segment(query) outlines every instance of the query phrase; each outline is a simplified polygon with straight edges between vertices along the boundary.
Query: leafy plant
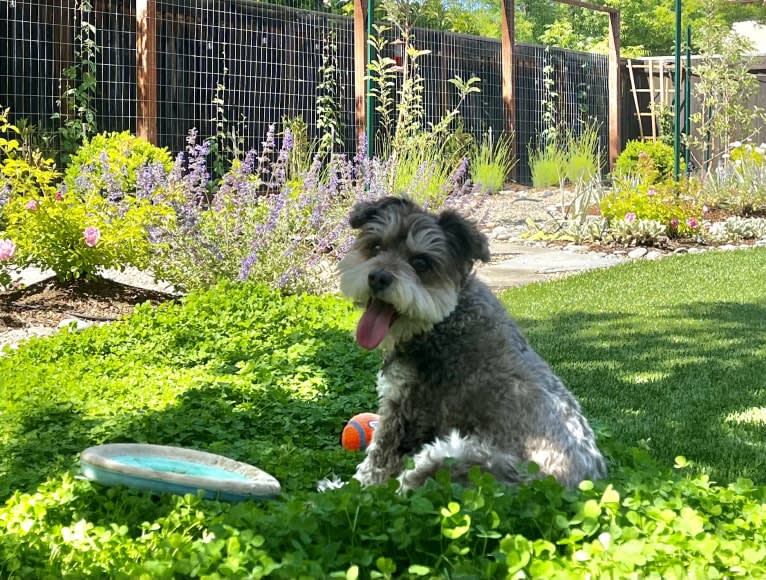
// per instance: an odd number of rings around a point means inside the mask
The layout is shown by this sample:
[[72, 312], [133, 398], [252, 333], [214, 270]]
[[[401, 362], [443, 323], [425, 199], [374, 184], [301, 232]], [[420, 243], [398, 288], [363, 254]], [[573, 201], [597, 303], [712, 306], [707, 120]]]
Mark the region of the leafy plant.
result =
[[628, 223], [635, 221], [658, 222], [666, 228], [669, 235], [676, 236], [698, 235], [701, 222], [702, 209], [693, 192], [694, 185], [682, 182], [679, 187], [671, 181], [661, 184], [644, 184], [634, 187], [616, 188], [602, 198], [599, 204], [601, 215], [610, 220], [621, 222], [628, 218]]
[[385, 35], [391, 28], [383, 25], [374, 24], [374, 34], [369, 37], [368, 42], [376, 57], [368, 65], [368, 74], [366, 79], [371, 80], [370, 94], [376, 103], [375, 108], [380, 129], [376, 137], [378, 149], [384, 157], [389, 155], [395, 129], [394, 118], [396, 104], [394, 93], [398, 68], [395, 59], [383, 55], [389, 43]]
[[469, 161], [470, 172], [475, 185], [487, 193], [497, 193], [502, 189], [516, 161], [513, 155], [513, 135], [501, 135], [499, 139], [495, 140], [490, 129], [479, 146], [475, 147]]
[[[631, 140], [617, 158], [615, 166], [615, 173], [618, 178], [623, 179], [635, 178], [648, 185], [665, 181], [673, 177], [674, 161], [674, 152], [671, 146], [659, 141], [651, 141]], [[681, 169], [685, 171], [685, 165], [681, 160]]]
[[566, 152], [558, 145], [554, 143], [550, 143], [543, 148], [541, 146], [536, 149], [529, 148], [528, 153], [529, 164], [533, 187], [537, 188], [541, 188], [559, 185], [563, 180], [566, 174], [567, 168], [567, 159]]
[[319, 134], [318, 151], [319, 155], [331, 155], [336, 148], [343, 146], [343, 131], [339, 98], [337, 32], [331, 27], [323, 33], [322, 42], [322, 62], [319, 72], [322, 81], [317, 85], [316, 111], [317, 115], [317, 130]]
[[570, 183], [588, 182], [600, 176], [601, 168], [601, 160], [599, 146], [599, 124], [594, 121], [585, 124], [579, 136], [575, 135], [571, 130], [566, 132], [566, 167], [565, 174]]
[[625, 244], [642, 245], [652, 245], [657, 242], [659, 238], [666, 236], [668, 227], [664, 224], [658, 221], [649, 219], [637, 219], [634, 214], [628, 213], [622, 220], [618, 220], [611, 225], [610, 232], [610, 237], [619, 243]]
[[747, 39], [725, 28], [721, 23], [713, 21], [707, 26], [700, 28], [698, 38], [701, 61], [695, 67], [695, 74], [700, 75], [695, 87], [695, 92], [700, 101], [700, 110], [691, 117], [695, 130], [689, 141], [693, 152], [703, 152], [703, 159], [698, 159], [698, 165], [707, 168], [709, 160], [714, 160], [726, 152], [731, 142], [751, 137], [757, 132], [756, 128], [766, 120], [766, 110], [751, 103], [751, 97], [757, 93], [759, 84], [756, 76], [750, 72], [753, 61], [753, 48]]
[[766, 218], [759, 218], [732, 216], [723, 221], [712, 223], [705, 233], [711, 239], [717, 241], [763, 240], [766, 239]]
[[[229, 118], [230, 114], [226, 102], [226, 84], [229, 71], [228, 67], [224, 64], [221, 79], [217, 81], [213, 98], [211, 102], [215, 112], [214, 116], [211, 120], [215, 125], [215, 136], [211, 139], [208, 152], [211, 157], [211, 167], [213, 176], [220, 178], [225, 173], [232, 163], [237, 163], [241, 162], [244, 152], [245, 133], [247, 128], [245, 115], [240, 113], [240, 119], [235, 123]], [[225, 50], [222, 50], [221, 59], [226, 62]]]
[[[66, 330], [50, 338], [32, 340], [0, 358], [2, 382], [0, 437], [0, 523], [0, 577], [27, 579], [79, 577], [139, 578], [214, 577], [244, 578], [463, 577], [485, 578], [684, 577], [764, 576], [764, 458], [751, 452], [764, 441], [751, 385], [763, 375], [762, 338], [764, 331], [764, 249], [647, 261], [508, 292], [503, 297], [535, 345], [579, 396], [588, 415], [598, 419], [599, 443], [610, 461], [610, 479], [565, 490], [551, 478], [516, 487], [500, 486], [487, 475], [473, 472], [468, 487], [454, 484], [441, 472], [423, 488], [401, 495], [394, 484], [361, 489], [356, 482], [322, 495], [313, 491], [317, 480], [331, 474], [350, 475], [361, 456], [341, 450], [336, 437], [352, 412], [374, 408], [374, 376], [381, 357], [354, 346], [350, 333], [358, 316], [349, 303], [332, 296], [285, 295], [254, 284], [224, 284], [157, 308], [142, 305], [130, 319], [78, 333]], [[79, 452], [88, 445], [130, 441], [187, 446], [224, 454], [261, 467], [279, 478], [285, 492], [273, 501], [236, 504], [102, 487], [75, 477]], [[726, 392], [726, 407], [714, 396]], [[714, 434], [729, 434], [711, 446]], [[658, 361], [648, 371], [645, 360]]]
[[146, 227], [156, 227], [169, 217], [171, 210], [169, 206], [156, 205], [147, 199], [127, 197], [117, 202], [109, 201], [93, 190], [81, 194], [71, 191], [60, 190], [32, 197], [24, 195], [14, 195], [3, 210], [7, 220], [6, 235], [17, 245], [14, 262], [20, 266], [34, 265], [42, 269], [52, 269], [60, 281], [94, 276], [100, 268], [124, 269], [129, 264], [143, 269], [147, 266], [150, 247], [146, 232]]
[[[460, 204], [471, 210], [475, 204], [466, 202], [465, 169], [462, 164], [452, 173], [439, 173], [444, 164], [429, 165], [431, 158], [392, 158], [385, 161], [367, 158], [365, 140], [361, 139], [357, 155], [350, 159], [336, 154], [325, 163], [320, 155], [316, 156], [307, 172], [288, 181], [288, 171], [294, 140], [290, 131], [285, 129], [281, 146], [272, 162], [276, 142], [273, 125], [260, 152], [250, 151], [241, 164], [234, 164], [208, 202], [209, 178], [205, 164], [206, 144], [197, 145], [195, 132], [190, 132], [186, 153], [179, 158], [173, 171], [155, 187], [174, 205], [175, 221], [150, 232], [155, 243], [151, 267], [157, 276], [185, 289], [205, 288], [220, 279], [233, 280], [251, 279], [287, 291], [324, 291], [333, 284], [332, 266], [349, 248], [353, 237], [346, 220], [351, 207], [356, 201], [404, 192], [435, 211], [448, 204]], [[391, 177], [400, 179], [402, 190]]]
[[720, 208], [742, 215], [760, 214], [766, 212], [766, 163], [764, 159], [766, 144], [755, 146], [751, 143], [734, 142], [729, 152], [722, 155], [715, 171], [709, 172], [702, 185], [702, 197], [709, 206]]
[[542, 71], [543, 77], [543, 98], [540, 103], [541, 109], [541, 118], [543, 126], [543, 130], [540, 136], [541, 140], [540, 149], [546, 149], [560, 145], [562, 136], [559, 119], [559, 95], [555, 88], [555, 81], [553, 77], [555, 68], [550, 57], [550, 52], [548, 47], [546, 47], [547, 63], [543, 67]]
[[68, 190], [80, 192], [95, 191], [113, 200], [135, 194], [138, 186], [139, 171], [142, 167], [158, 165], [168, 173], [174, 165], [167, 149], [154, 146], [144, 139], [125, 131], [120, 133], [115, 132], [98, 134], [83, 144], [72, 157], [70, 166], [66, 170], [64, 182]]
[[96, 44], [96, 28], [92, 21], [93, 15], [92, 0], [76, 0], [75, 11], [79, 17], [79, 26], [75, 41], [75, 62], [62, 71], [62, 95], [57, 101], [58, 111], [52, 115], [52, 119], [61, 120], [62, 124], [58, 129], [60, 140], [59, 146], [61, 163], [63, 167], [69, 164], [71, 154], [97, 130], [95, 105], [96, 89], [96, 56], [99, 50]]
[[440, 207], [450, 192], [449, 187], [449, 179], [458, 163], [456, 160], [445, 160], [440, 153], [440, 147], [433, 144], [428, 139], [414, 139], [415, 146], [409, 146], [397, 155], [388, 166], [390, 178], [390, 190], [399, 195], [406, 195], [419, 204], [427, 203], [430, 207]]

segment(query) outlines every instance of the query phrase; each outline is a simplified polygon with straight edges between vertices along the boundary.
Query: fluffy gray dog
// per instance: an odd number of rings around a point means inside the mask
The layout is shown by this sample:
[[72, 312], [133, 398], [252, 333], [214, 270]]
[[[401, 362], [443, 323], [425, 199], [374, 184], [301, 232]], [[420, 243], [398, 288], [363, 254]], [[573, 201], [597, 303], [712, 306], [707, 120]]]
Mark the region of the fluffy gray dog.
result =
[[[476, 464], [502, 481], [512, 483], [530, 478], [525, 462], [532, 462], [567, 486], [575, 486], [584, 479], [605, 478], [606, 464], [596, 445], [594, 434], [572, 395], [544, 361], [533, 350], [492, 292], [472, 274], [475, 260], [489, 261], [488, 241], [472, 223], [451, 210], [434, 216], [406, 199], [389, 197], [377, 201], [359, 203], [352, 211], [349, 224], [360, 232], [352, 250], [340, 263], [341, 290], [364, 310], [356, 331], [357, 342], [367, 350], [381, 346], [387, 354], [377, 384], [381, 420], [365, 458], [353, 476], [365, 485], [379, 483], [397, 476], [403, 489], [418, 487], [441, 468], [448, 466], [457, 480], [465, 480], [468, 470]], [[406, 469], [405, 457], [412, 456], [415, 465]]]

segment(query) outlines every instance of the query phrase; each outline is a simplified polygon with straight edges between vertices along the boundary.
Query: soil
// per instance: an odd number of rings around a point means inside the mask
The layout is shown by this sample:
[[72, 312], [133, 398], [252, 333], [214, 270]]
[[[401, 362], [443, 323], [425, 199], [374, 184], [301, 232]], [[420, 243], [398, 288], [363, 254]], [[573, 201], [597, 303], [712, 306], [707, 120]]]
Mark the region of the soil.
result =
[[82, 279], [67, 283], [59, 283], [54, 276], [20, 289], [0, 292], [0, 334], [7, 331], [34, 326], [56, 327], [63, 319], [77, 319], [94, 322], [111, 321], [130, 314], [135, 306], [148, 301], [155, 305], [177, 297], [163, 292], [130, 286], [119, 282], [99, 277], [89, 280]]

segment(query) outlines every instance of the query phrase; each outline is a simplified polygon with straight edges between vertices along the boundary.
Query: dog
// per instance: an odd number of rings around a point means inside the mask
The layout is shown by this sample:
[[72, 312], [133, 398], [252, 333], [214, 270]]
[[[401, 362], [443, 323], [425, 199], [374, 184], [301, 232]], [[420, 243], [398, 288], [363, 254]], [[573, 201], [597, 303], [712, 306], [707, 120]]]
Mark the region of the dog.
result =
[[[474, 465], [492, 474], [498, 481], [513, 484], [550, 474], [567, 487], [574, 487], [585, 479], [595, 480], [607, 477], [606, 463], [596, 444], [594, 433], [571, 392], [532, 348], [492, 291], [472, 272], [476, 261], [490, 261], [488, 241], [475, 224], [451, 209], [435, 215], [403, 197], [386, 197], [356, 204], [349, 215], [349, 224], [359, 232], [350, 251], [339, 263], [340, 290], [364, 311], [356, 328], [356, 342], [365, 349], [382, 348], [386, 354], [377, 382], [380, 420], [371, 443], [354, 476], [363, 485], [378, 484], [397, 477], [402, 490], [418, 487], [442, 468], [449, 468], [455, 481], [467, 482], [468, 472]], [[530, 462], [540, 467], [536, 473]]]

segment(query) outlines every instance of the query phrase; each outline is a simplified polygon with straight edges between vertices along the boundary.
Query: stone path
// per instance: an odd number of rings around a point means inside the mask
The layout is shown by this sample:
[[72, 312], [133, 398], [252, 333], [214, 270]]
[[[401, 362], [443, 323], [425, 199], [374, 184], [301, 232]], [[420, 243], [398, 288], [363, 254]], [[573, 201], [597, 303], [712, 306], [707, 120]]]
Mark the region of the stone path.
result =
[[591, 252], [582, 246], [548, 247], [541, 245], [527, 245], [517, 241], [509, 240], [507, 241], [492, 241], [490, 245], [492, 255], [502, 255], [504, 259], [479, 267], [477, 274], [480, 279], [496, 290], [559, 278], [563, 276], [598, 268], [613, 266], [626, 261], [627, 257], [599, 252]]

